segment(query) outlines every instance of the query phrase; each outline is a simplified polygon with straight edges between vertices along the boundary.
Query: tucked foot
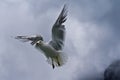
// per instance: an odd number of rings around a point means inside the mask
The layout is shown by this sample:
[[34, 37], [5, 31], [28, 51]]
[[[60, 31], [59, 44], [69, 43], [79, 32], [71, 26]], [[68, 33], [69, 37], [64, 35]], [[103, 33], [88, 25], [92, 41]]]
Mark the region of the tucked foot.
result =
[[60, 63], [57, 56], [57, 61], [59, 67], [60, 65]]
[[55, 66], [53, 62], [53, 58], [52, 61], [52, 67], [54, 70]]
[[55, 67], [53, 63], [52, 66], [53, 70]]

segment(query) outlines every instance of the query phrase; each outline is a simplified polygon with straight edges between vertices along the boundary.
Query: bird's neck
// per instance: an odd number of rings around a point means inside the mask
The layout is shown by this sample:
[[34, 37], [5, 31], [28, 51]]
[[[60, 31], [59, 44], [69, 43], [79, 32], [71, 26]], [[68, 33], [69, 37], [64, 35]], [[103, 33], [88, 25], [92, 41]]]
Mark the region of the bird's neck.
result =
[[41, 51], [46, 52], [46, 43], [43, 41], [38, 41], [35, 45], [35, 47], [39, 50], [43, 50]]

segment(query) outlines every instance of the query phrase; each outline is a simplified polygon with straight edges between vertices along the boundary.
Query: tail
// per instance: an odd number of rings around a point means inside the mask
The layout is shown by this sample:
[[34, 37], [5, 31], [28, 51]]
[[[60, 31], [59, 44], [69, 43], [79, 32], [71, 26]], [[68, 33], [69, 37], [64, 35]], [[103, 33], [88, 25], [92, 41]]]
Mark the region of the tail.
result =
[[58, 52], [58, 56], [56, 57], [52, 57], [47, 59], [47, 61], [51, 66], [52, 64], [53, 69], [56, 67], [60, 67], [64, 65], [67, 61], [68, 58], [66, 54], [62, 52]]

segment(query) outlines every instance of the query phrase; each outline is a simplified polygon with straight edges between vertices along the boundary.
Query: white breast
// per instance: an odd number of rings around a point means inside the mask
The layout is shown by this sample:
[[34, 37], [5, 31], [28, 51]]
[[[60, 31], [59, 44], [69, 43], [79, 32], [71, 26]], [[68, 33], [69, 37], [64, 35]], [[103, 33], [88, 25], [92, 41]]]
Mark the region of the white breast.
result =
[[36, 47], [37, 49], [42, 51], [46, 56], [47, 57], [54, 57], [58, 55], [57, 51], [51, 46], [49, 44], [44, 43], [36, 45]]

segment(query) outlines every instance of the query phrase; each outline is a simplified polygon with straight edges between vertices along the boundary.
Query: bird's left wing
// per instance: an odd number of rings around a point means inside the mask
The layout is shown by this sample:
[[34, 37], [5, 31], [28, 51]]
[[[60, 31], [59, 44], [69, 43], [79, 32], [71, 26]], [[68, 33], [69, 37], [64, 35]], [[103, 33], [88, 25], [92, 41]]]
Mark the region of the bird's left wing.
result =
[[57, 50], [61, 50], [62, 49], [64, 45], [65, 31], [65, 26], [63, 24], [67, 19], [66, 20], [67, 13], [66, 6], [65, 4], [58, 18], [52, 28], [52, 39], [49, 43], [53, 48]]
[[16, 36], [15, 39], [18, 39], [22, 41], [22, 42], [26, 42], [30, 41], [30, 38], [27, 36]]

